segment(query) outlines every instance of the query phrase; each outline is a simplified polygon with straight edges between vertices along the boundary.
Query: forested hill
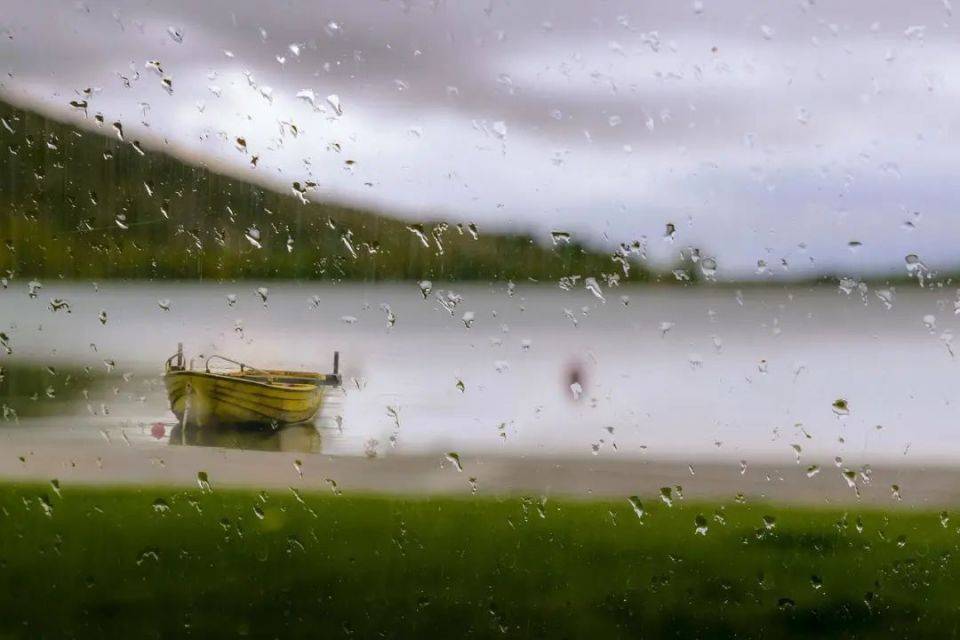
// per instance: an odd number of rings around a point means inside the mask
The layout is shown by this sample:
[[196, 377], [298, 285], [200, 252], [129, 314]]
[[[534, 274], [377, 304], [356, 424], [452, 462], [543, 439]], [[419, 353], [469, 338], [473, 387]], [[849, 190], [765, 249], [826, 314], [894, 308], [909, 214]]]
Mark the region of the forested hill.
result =
[[519, 279], [556, 280], [565, 276], [596, 277], [600, 282], [614, 274], [631, 281], [647, 280], [650, 274], [637, 261], [638, 247], [623, 246], [615, 253], [601, 254], [562, 240], [554, 246], [523, 236], [489, 234], [473, 226], [443, 223], [415, 224], [360, 209], [306, 201], [314, 185], [293, 183], [288, 193], [278, 193], [142, 147], [107, 118], [91, 112], [91, 121], [99, 124], [101, 131], [81, 129], [0, 102], [0, 272], [18, 277], [180, 279], [289, 278], [371, 280], [400, 279]]

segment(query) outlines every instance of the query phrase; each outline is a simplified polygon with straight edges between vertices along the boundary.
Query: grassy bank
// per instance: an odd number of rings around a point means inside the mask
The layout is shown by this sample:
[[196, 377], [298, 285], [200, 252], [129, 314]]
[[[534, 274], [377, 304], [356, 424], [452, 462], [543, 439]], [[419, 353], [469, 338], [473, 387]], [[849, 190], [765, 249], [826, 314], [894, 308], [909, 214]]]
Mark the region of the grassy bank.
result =
[[5, 359], [0, 364], [0, 425], [23, 418], [65, 415], [94, 415], [106, 413], [110, 405], [120, 400], [135, 402], [140, 398], [157, 393], [157, 377], [136, 376], [114, 369], [68, 366], [49, 366], [28, 362]]
[[640, 636], [795, 637], [826, 633], [860, 637], [941, 635], [957, 630], [956, 526], [935, 513], [864, 513], [774, 508], [758, 504], [705, 505], [677, 502], [671, 507], [645, 499], [642, 522], [628, 501], [577, 503], [519, 499], [405, 499], [276, 493], [149, 489], [127, 490], [5, 485], [0, 488], [0, 635], [27, 637], [135, 637], [237, 635], [264, 637], [419, 637], [423, 636], [636, 637]]

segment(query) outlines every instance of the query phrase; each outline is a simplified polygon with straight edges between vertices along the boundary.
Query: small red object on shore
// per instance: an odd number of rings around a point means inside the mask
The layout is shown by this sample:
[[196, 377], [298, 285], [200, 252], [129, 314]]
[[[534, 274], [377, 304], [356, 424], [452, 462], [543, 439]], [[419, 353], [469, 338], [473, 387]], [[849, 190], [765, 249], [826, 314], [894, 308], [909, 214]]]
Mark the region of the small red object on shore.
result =
[[156, 439], [161, 439], [165, 437], [166, 433], [166, 428], [163, 422], [156, 422], [151, 425], [150, 434]]

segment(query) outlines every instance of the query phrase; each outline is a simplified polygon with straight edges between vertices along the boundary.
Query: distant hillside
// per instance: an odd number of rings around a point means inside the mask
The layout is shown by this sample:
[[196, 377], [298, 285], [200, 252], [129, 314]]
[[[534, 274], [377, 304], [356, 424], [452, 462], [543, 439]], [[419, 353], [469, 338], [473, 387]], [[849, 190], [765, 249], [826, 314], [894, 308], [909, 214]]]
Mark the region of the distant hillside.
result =
[[567, 275], [593, 276], [602, 282], [605, 273], [634, 281], [648, 280], [650, 274], [635, 261], [637, 252], [625, 246], [615, 255], [603, 255], [563, 241], [557, 247], [543, 246], [528, 237], [487, 234], [468, 225], [438, 223], [415, 225], [366, 211], [334, 205], [304, 202], [297, 189], [307, 196], [312, 185], [294, 183], [289, 194], [278, 193], [181, 162], [169, 156], [140, 148], [138, 141], [120, 137], [110, 118], [89, 113], [101, 125], [103, 134], [82, 130], [0, 102], [0, 273], [23, 277], [70, 278], [286, 278], [375, 280], [392, 279], [558, 279]]

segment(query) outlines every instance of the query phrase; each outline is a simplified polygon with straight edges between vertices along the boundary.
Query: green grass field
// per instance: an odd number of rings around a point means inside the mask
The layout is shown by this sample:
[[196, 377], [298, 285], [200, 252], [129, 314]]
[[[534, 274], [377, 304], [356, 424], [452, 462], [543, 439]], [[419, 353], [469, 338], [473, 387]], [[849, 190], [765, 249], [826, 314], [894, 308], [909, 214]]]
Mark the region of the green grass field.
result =
[[653, 498], [644, 500], [642, 522], [627, 499], [611, 502], [567, 502], [535, 498], [409, 499], [223, 490], [127, 489], [0, 485], [0, 637], [168, 637], [173, 635], [279, 637], [807, 637], [811, 634], [856, 637], [947, 635], [958, 631], [957, 524], [938, 513], [849, 511], [770, 507], [762, 504], [695, 504], [675, 500], [672, 508]]

